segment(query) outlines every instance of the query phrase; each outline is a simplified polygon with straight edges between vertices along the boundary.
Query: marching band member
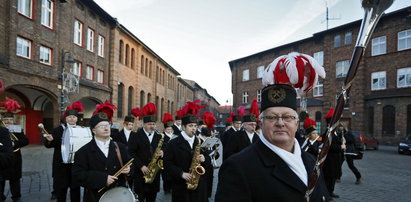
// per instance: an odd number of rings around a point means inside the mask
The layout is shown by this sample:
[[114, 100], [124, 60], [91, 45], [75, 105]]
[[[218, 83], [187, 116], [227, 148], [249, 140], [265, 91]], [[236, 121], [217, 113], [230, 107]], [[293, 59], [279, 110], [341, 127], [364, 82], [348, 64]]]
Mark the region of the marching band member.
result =
[[[121, 171], [122, 175], [115, 177], [114, 174], [122, 168], [122, 164], [127, 162], [131, 159], [128, 154], [127, 149], [122, 143], [117, 143], [110, 140], [110, 120], [106, 113], [98, 112], [91, 117], [90, 122], [90, 128], [94, 135], [93, 139], [88, 143], [79, 149], [76, 153], [72, 170], [73, 182], [77, 185], [84, 187], [83, 201], [88, 202], [97, 202], [105, 192], [111, 188], [118, 186], [126, 186], [126, 176], [130, 171], [130, 166]], [[104, 187], [108, 187], [103, 191], [99, 192], [97, 191]]]
[[306, 139], [302, 145], [301, 147], [302, 149], [303, 150], [317, 157], [321, 150], [322, 144], [321, 139], [322, 139], [318, 134], [316, 127], [317, 126], [316, 122], [311, 119], [307, 117], [304, 121], [303, 127], [304, 127], [307, 138]]
[[[0, 126], [0, 170], [2, 170], [8, 168], [11, 164], [14, 159], [13, 149], [11, 138], [10, 138], [8, 129], [4, 127]], [[3, 180], [1, 176], [0, 174], [0, 180]], [[1, 186], [0, 189], [3, 189]]]
[[57, 202], [65, 202], [68, 188], [70, 188], [70, 200], [73, 202], [80, 201], [80, 187], [73, 184], [71, 172], [72, 168], [72, 163], [63, 163], [61, 148], [63, 135], [67, 127], [75, 127], [77, 123], [78, 119], [78, 113], [83, 111], [83, 105], [79, 102], [74, 102], [72, 105], [67, 107], [63, 115], [65, 119], [66, 124], [57, 127], [49, 134], [45, 134], [43, 135], [46, 140], [44, 143], [45, 147], [50, 148], [54, 148], [53, 160], [52, 173], [53, 174], [55, 191], [57, 196]]
[[[172, 114], [166, 113], [163, 115], [163, 119], [162, 121], [164, 125], [164, 129], [163, 133], [164, 137], [164, 143], [166, 146], [168, 142], [175, 137], [178, 137], [172, 133], [174, 133], [173, 128], [174, 121], [173, 120]], [[171, 180], [169, 175], [163, 170], [162, 174], [163, 184], [163, 189], [165, 194], [170, 193], [171, 191]]]
[[173, 128], [174, 133], [176, 136], [180, 136], [181, 134], [182, 128], [181, 124], [182, 122], [181, 118], [182, 120], [182, 109], [181, 109], [176, 112], [176, 113], [174, 125], [172, 126]]
[[[220, 137], [223, 147], [223, 161], [227, 158], [226, 151], [227, 151], [226, 148], [227, 145], [230, 140], [231, 136], [236, 132], [241, 130], [242, 119], [242, 115], [246, 114], [245, 113], [244, 108], [240, 107], [237, 110], [237, 114], [233, 113], [230, 116], [232, 120], [232, 127], [224, 132]], [[239, 114], [240, 112], [241, 114], [241, 115]]]
[[128, 150], [132, 158], [134, 158], [134, 170], [133, 174], [134, 184], [134, 190], [137, 194], [140, 202], [154, 202], [156, 199], [157, 193], [160, 189], [160, 173], [153, 177], [153, 182], [147, 184], [144, 177], [149, 175], [152, 171], [149, 165], [153, 158], [154, 159], [163, 158], [163, 150], [161, 146], [158, 153], [155, 153], [159, 144], [161, 140], [164, 141], [161, 134], [159, 134], [155, 131], [156, 125], [156, 105], [153, 103], [147, 103], [141, 110], [141, 117], [143, 121], [143, 127], [137, 131], [136, 135], [130, 137]]
[[[22, 176], [22, 158], [20, 148], [21, 148], [29, 144], [29, 140], [22, 131], [10, 131], [6, 134], [11, 138], [12, 142], [14, 159], [11, 163], [9, 168], [5, 170], [1, 170], [0, 185], [1, 190], [0, 191], [1, 197], [4, 201], [6, 198], [4, 194], [5, 181], [9, 180], [10, 191], [12, 196], [12, 201], [20, 201], [21, 195], [21, 191], [20, 180]], [[5, 103], [5, 108], [9, 110], [2, 114], [2, 120], [5, 126], [9, 127], [14, 124], [14, 113], [21, 107], [18, 103], [12, 99], [6, 98], [7, 100]]]
[[199, 136], [201, 134], [202, 128], [203, 128], [207, 127], [204, 122], [203, 120], [199, 120], [197, 124], [196, 136]]
[[[195, 135], [197, 124], [197, 118], [199, 110], [202, 106], [198, 105], [199, 100], [187, 103], [184, 108], [185, 113], [182, 118], [182, 131], [180, 136], [171, 140], [167, 145], [164, 160], [165, 171], [172, 177], [172, 202], [204, 202], [208, 201], [207, 196], [207, 189], [206, 180], [202, 177], [195, 175], [194, 168], [199, 164], [204, 167], [211, 162], [210, 157], [200, 153], [201, 149], [199, 148], [200, 144], [199, 140]], [[195, 183], [191, 180], [198, 179]], [[189, 184], [191, 189], [187, 189]], [[195, 189], [191, 187], [195, 187], [197, 185]]]
[[226, 159], [231, 156], [239, 152], [250, 145], [254, 143], [259, 139], [258, 135], [255, 131], [257, 125], [258, 109], [258, 104], [256, 99], [254, 99], [250, 108], [250, 113], [246, 115], [243, 116], [243, 120], [242, 127], [245, 130], [241, 130], [234, 133], [230, 136], [230, 141], [226, 143], [226, 147], [224, 153]]

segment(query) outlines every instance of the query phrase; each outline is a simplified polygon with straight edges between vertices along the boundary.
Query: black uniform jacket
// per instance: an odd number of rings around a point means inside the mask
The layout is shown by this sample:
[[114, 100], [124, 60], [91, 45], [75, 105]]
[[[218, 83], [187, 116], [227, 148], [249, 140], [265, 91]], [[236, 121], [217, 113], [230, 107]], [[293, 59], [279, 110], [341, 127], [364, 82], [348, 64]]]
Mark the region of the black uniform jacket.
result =
[[[73, 183], [77, 186], [82, 186], [85, 188], [84, 192], [83, 201], [92, 202], [97, 202], [103, 193], [107, 190], [113, 187], [118, 186], [125, 186], [125, 180], [124, 173], [117, 177], [119, 179], [103, 191], [99, 193], [97, 191], [106, 185], [108, 175], [114, 175], [121, 167], [116, 151], [116, 147], [113, 141], [110, 141], [108, 156], [107, 158], [99, 148], [96, 143], [94, 137], [91, 141], [79, 149], [76, 153], [74, 163], [72, 167], [72, 171]], [[123, 144], [119, 143], [118, 144], [123, 164], [126, 164], [130, 160], [130, 156], [128, 155], [126, 147]]]
[[[22, 159], [21, 150], [17, 150], [19, 151], [13, 152], [14, 157], [12, 162], [11, 163], [9, 168], [0, 172], [3, 178], [3, 179], [12, 180], [16, 180], [21, 178], [22, 176]], [[19, 148], [21, 148], [29, 144], [29, 140], [28, 139], [23, 132], [19, 133], [13, 133], [18, 140], [14, 141], [11, 141], [14, 143], [13, 150], [15, 150]], [[9, 136], [9, 134], [6, 135]]]
[[[241, 130], [232, 134], [229, 138], [230, 138], [228, 142], [226, 144], [224, 155], [224, 156], [226, 159], [235, 154], [239, 152], [250, 145], [251, 145], [250, 139], [249, 139], [247, 134], [245, 130]], [[259, 140], [258, 136], [255, 132], [252, 139], [254, 143]]]
[[[219, 172], [219, 181], [216, 195], [215, 202], [272, 202], [276, 201], [287, 202], [303, 202], [307, 187], [280, 157], [270, 149], [260, 140], [225, 161], [222, 166]], [[328, 192], [326, 188], [324, 180], [321, 176], [312, 195], [311, 201], [323, 201], [323, 196], [327, 201], [328, 197]], [[313, 156], [307, 153], [302, 151], [301, 156], [309, 177], [312, 170], [315, 164], [315, 160]]]
[[[148, 138], [142, 127], [136, 133], [136, 135], [130, 136], [128, 149], [129, 153], [134, 160], [134, 169], [133, 177], [135, 185], [134, 185], [136, 193], [149, 192], [159, 192], [160, 184], [160, 174], [157, 174], [153, 182], [150, 184], [145, 183], [141, 169], [142, 166], [148, 166], [162, 136], [154, 131], [154, 136], [151, 143], [150, 143]], [[165, 146], [163, 142], [162, 151]]]
[[342, 143], [342, 134], [338, 135], [333, 135], [333, 136], [329, 149], [327, 156], [324, 162], [323, 168], [324, 175], [326, 179], [336, 179], [340, 176], [341, 170], [341, 163], [343, 155], [343, 151], [341, 147]]
[[[9, 132], [8, 129], [0, 126], [0, 170], [2, 173], [4, 168], [5, 169], [8, 168], [12, 164], [14, 157], [12, 145], [11, 140], [9, 136]], [[1, 175], [0, 178], [1, 180]]]
[[[201, 175], [197, 189], [193, 191], [187, 189], [187, 185], [185, 180], [182, 177], [183, 172], [189, 172], [195, 148], [197, 144], [199, 144], [198, 138], [195, 138], [192, 149], [189, 144], [182, 135], [181, 135], [169, 141], [165, 153], [164, 164], [166, 172], [170, 175], [172, 182], [172, 202], [203, 202], [207, 201], [207, 179]], [[203, 152], [202, 153], [205, 157], [205, 161], [200, 165], [205, 168], [211, 164], [211, 158]]]
[[302, 147], [302, 151], [303, 150], [315, 156], [316, 157], [317, 157], [320, 151], [320, 147], [321, 147], [323, 143], [322, 142], [317, 140], [313, 143], [311, 143], [309, 139], [306, 139], [307, 143]]
[[181, 131], [174, 123], [172, 127], [173, 129], [173, 133], [178, 136], [181, 136]]
[[[118, 132], [119, 133], [115, 133], [112, 135], [112, 139], [117, 142], [119, 142], [127, 146], [128, 146], [128, 142], [124, 132], [124, 129]], [[132, 131], [130, 132], [129, 141], [131, 137], [132, 136], [136, 135], [136, 132]]]

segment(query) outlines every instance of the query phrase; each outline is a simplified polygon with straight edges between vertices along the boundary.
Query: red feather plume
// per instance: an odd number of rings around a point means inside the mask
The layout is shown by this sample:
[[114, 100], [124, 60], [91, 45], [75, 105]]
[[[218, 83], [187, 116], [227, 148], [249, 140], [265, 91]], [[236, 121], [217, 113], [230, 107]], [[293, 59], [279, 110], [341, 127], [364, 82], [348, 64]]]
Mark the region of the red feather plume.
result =
[[228, 123], [232, 123], [232, 116], [235, 116], [236, 115], [233, 111], [227, 119], [226, 122]]
[[167, 124], [165, 123], [172, 122], [173, 122], [173, 118], [172, 114], [168, 113], [165, 113], [163, 117], [162, 123]]
[[317, 125], [315, 121], [307, 117], [304, 121], [303, 125], [304, 129], [308, 129], [307, 128], [312, 126], [316, 127]]
[[332, 118], [332, 117], [334, 113], [334, 108], [330, 108], [330, 109], [326, 115], [325, 118]]
[[183, 113], [183, 109], [179, 109], [181, 110], [176, 111], [176, 115], [181, 118], [184, 116]]
[[78, 112], [82, 112], [84, 111], [84, 107], [82, 103], [78, 101], [74, 102], [73, 102], [71, 106], [71, 108], [78, 111]]
[[6, 101], [2, 102], [0, 102], [0, 103], [4, 105], [4, 107], [7, 111], [8, 112], [15, 112], [21, 108], [21, 107], [18, 102], [13, 99], [6, 97]]
[[252, 103], [250, 107], [250, 114], [255, 114], [258, 121], [259, 114], [259, 111], [257, 99], [253, 99]]
[[210, 128], [214, 128], [214, 124], [215, 124], [217, 120], [216, 119], [212, 113], [207, 111], [208, 112], [204, 112], [202, 116], [203, 123], [204, 122], [207, 126], [207, 128], [212, 129]]
[[151, 115], [156, 115], [156, 105], [153, 103], [147, 103], [141, 110], [141, 117]]
[[198, 116], [200, 112], [201, 107], [202, 108], [204, 108], [206, 107], [198, 104], [199, 102], [200, 104], [200, 100], [197, 100], [193, 102], [187, 102], [185, 106], [184, 106], [182, 110], [183, 116], [188, 115], [186, 114], [190, 114]]
[[246, 109], [245, 111], [244, 107], [241, 106], [237, 108], [237, 114], [241, 116], [244, 116], [246, 113]]
[[137, 107], [136, 107], [132, 109], [131, 112], [132, 115], [137, 118], [140, 117], [140, 109]]
[[102, 104], [98, 104], [96, 105], [96, 109], [93, 113], [93, 115], [98, 113], [101, 112], [106, 113], [106, 116], [107, 114], [109, 120], [111, 121], [114, 113], [114, 109], [115, 111], [117, 108], [116, 106], [112, 104], [107, 100]]

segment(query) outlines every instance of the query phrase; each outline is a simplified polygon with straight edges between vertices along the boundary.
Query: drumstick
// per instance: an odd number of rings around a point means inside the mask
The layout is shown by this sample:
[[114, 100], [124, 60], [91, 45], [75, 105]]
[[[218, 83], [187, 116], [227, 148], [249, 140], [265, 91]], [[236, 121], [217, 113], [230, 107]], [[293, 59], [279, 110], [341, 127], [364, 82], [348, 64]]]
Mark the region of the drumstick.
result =
[[[132, 163], [134, 159], [133, 157], [132, 159], [131, 159], [121, 168], [112, 176], [117, 177], [118, 177], [124, 169], [132, 165]], [[100, 192], [106, 188], [106, 186], [105, 186], [99, 190], [97, 191]]]
[[46, 130], [44, 127], [45, 126], [41, 123], [39, 123], [38, 126], [44, 134], [49, 135], [50, 135]]

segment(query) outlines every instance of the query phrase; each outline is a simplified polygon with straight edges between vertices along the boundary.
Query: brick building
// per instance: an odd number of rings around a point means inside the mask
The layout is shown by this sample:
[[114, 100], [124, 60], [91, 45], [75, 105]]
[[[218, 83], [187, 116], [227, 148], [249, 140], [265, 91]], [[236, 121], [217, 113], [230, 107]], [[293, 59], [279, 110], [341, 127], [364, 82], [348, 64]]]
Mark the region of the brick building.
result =
[[[85, 106], [84, 117], [90, 117], [95, 105], [110, 98], [111, 90], [108, 84], [109, 61], [110, 39], [110, 28], [115, 25], [115, 20], [91, 0], [77, 1], [26, 0], [10, 1], [2, 0], [0, 6], [0, 78], [5, 82], [6, 92], [0, 96], [3, 101], [5, 96], [15, 98], [22, 106], [22, 111], [16, 116], [18, 124], [23, 125], [27, 135], [31, 143], [39, 143], [37, 124], [42, 122], [48, 130], [59, 124], [59, 110], [72, 102], [80, 100]], [[65, 84], [64, 92], [65, 96], [61, 96], [62, 73], [64, 69], [66, 74], [74, 77], [70, 80], [74, 85]], [[79, 86], [78, 91], [70, 94], [65, 91], [69, 88]], [[58, 101], [65, 97], [62, 103]]]
[[[375, 137], [382, 142], [389, 143], [397, 142], [400, 138], [411, 134], [411, 6], [385, 15], [381, 19], [375, 30], [366, 50], [351, 90], [349, 102], [345, 107], [341, 120], [345, 122], [351, 130], [364, 132], [365, 135]], [[311, 37], [280, 46], [229, 62], [232, 75], [232, 84], [233, 102], [235, 107], [249, 105], [254, 97], [260, 102], [262, 72], [276, 57], [295, 51], [311, 55], [315, 58], [324, 66], [327, 76], [325, 80], [320, 80], [308, 97], [307, 106], [308, 115], [318, 123], [321, 133], [325, 130], [325, 122], [324, 117], [330, 107], [336, 106], [336, 97], [343, 85], [361, 22], [360, 20], [331, 29], [316, 33]], [[302, 119], [305, 113], [300, 113]]]
[[213, 96], [212, 96], [208, 93], [206, 89], [202, 88], [199, 84], [192, 80], [187, 79], [183, 79], [193, 88], [194, 98], [194, 100], [200, 100], [200, 104], [205, 106], [206, 107], [200, 110], [200, 114], [201, 114], [206, 111], [212, 112], [215, 115], [213, 116], [217, 116], [217, 109], [220, 105]]

